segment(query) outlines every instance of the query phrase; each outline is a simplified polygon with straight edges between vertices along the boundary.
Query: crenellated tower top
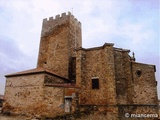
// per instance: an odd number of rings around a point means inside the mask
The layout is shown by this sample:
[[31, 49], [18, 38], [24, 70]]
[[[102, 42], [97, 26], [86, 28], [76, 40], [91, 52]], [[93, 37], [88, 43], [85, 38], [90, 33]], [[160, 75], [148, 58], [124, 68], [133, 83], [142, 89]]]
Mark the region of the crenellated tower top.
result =
[[69, 21], [75, 25], [79, 27], [81, 27], [81, 25], [80, 21], [78, 21], [69, 11], [67, 15], [67, 13], [62, 13], [61, 15], [59, 14], [54, 17], [56, 18], [52, 17], [48, 17], [50, 18], [48, 20], [47, 18], [43, 19], [42, 29], [41, 36], [42, 37], [48, 36], [46, 35], [53, 30], [50, 29], [54, 29], [52, 28], [58, 25], [60, 25], [64, 23]]
[[37, 67], [45, 68], [50, 70], [54, 72], [63, 77], [68, 78], [72, 80], [75, 80], [75, 70], [76, 68], [74, 62], [75, 64], [75, 61], [76, 49], [82, 47], [82, 41], [81, 28], [81, 24], [69, 11], [68, 14], [64, 13], [63, 13], [60, 15], [56, 15], [55, 18], [51, 17], [43, 19], [41, 37], [40, 46], [38, 60]]

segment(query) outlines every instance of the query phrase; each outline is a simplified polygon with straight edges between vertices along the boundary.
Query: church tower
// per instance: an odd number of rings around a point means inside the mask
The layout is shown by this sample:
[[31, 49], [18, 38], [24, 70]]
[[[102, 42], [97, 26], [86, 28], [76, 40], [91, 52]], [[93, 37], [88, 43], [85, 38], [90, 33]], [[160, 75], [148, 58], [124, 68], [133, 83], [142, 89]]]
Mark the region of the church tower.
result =
[[81, 25], [81, 24], [69, 11], [68, 14], [64, 13], [61, 14], [61, 17], [60, 15], [56, 15], [55, 19], [52, 17], [49, 18], [49, 20], [45, 19], [43, 21], [41, 36], [39, 52], [38, 59], [37, 67], [39, 68], [39, 67], [50, 70], [55, 73], [61, 76], [69, 79], [74, 81], [76, 77], [76, 66], [75, 62], [76, 62], [75, 56], [76, 48], [82, 47]]

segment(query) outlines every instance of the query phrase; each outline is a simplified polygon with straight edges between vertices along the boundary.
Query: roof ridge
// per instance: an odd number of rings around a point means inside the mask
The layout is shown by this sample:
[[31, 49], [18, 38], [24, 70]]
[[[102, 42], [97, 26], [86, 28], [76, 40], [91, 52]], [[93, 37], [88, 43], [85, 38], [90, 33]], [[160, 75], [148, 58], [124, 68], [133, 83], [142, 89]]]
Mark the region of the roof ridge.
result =
[[69, 79], [61, 76], [56, 73], [55, 73], [52, 71], [48, 69], [40, 67], [32, 69], [31, 69], [18, 72], [11, 74], [5, 75], [5, 77], [19, 76], [22, 75], [34, 74], [41, 73], [45, 72], [53, 75], [64, 79], [69, 80]]

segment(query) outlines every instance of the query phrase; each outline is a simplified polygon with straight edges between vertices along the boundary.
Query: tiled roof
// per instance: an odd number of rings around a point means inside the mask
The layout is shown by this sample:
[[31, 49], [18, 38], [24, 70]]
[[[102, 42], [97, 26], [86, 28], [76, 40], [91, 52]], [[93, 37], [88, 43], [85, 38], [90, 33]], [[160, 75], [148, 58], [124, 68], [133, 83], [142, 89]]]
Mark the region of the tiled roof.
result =
[[59, 75], [58, 75], [55, 73], [53, 71], [42, 68], [34, 68], [36, 69], [32, 69], [19, 72], [11, 74], [5, 75], [5, 77], [11, 77], [16, 76], [27, 75], [34, 74], [43, 73], [47, 73], [60, 78], [67, 80], [70, 80], [68, 79], [63, 77]]

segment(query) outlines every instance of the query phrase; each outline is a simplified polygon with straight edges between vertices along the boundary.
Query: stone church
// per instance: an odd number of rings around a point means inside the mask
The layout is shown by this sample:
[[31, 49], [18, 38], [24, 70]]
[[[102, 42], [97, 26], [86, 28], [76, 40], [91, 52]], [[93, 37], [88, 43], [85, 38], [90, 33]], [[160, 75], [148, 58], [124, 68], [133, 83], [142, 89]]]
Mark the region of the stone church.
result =
[[132, 114], [136, 113], [141, 114], [158, 114], [157, 82], [155, 79], [156, 66], [152, 65], [136, 62], [134, 56], [129, 55], [130, 50], [114, 47], [114, 43], [106, 43], [101, 46], [87, 49], [82, 47], [82, 37], [81, 24], [69, 11], [68, 14], [64, 13], [55, 17], [56, 18], [51, 17], [48, 19], [43, 19], [37, 67], [33, 69], [6, 75], [5, 97], [5, 101], [3, 105], [3, 113], [17, 114], [28, 115], [28, 116], [35, 115], [50, 117], [54, 117], [77, 113], [81, 114], [82, 113], [105, 114], [107, 120], [116, 120], [125, 118], [126, 113]]

